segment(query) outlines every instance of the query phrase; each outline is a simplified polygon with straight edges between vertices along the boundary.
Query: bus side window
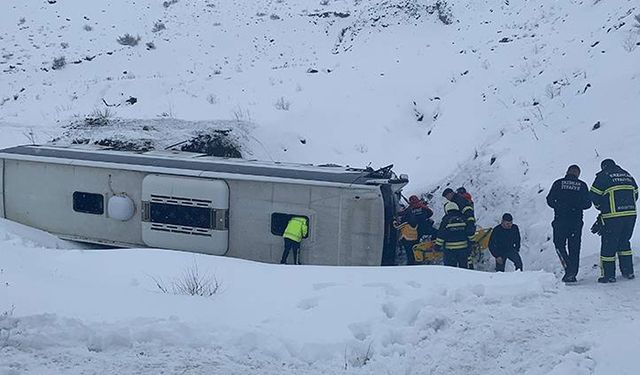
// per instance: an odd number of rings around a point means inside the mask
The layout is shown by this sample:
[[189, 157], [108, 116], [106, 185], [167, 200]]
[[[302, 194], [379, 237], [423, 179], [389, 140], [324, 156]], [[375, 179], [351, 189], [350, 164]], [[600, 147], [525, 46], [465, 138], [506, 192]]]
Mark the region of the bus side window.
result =
[[309, 229], [306, 236], [303, 238], [308, 238], [310, 230], [310, 222], [309, 217], [303, 215], [280, 213], [272, 213], [271, 218], [271, 234], [278, 236], [282, 236], [290, 219], [295, 216], [298, 217], [303, 217], [306, 219], [307, 223]]
[[102, 194], [98, 194], [85, 192], [79, 192], [77, 191], [73, 193], [73, 209], [75, 212], [91, 214], [100, 215], [104, 215], [104, 197]]

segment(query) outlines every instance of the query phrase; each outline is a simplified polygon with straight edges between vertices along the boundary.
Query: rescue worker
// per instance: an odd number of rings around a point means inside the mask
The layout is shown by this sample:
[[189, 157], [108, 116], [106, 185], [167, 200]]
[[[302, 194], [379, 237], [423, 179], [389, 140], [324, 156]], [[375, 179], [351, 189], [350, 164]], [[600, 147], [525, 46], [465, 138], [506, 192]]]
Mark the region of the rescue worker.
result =
[[564, 178], [559, 179], [554, 182], [546, 198], [548, 206], [554, 209], [554, 219], [552, 223], [554, 245], [565, 270], [565, 274], [562, 279], [563, 282], [577, 282], [576, 278], [579, 269], [579, 265], [583, 224], [583, 211], [591, 207], [588, 185], [580, 179], [580, 168], [576, 165], [571, 165], [568, 169]]
[[473, 206], [474, 204], [471, 194], [468, 192], [467, 191], [465, 187], [460, 187], [456, 190], [456, 194], [457, 193], [463, 197], [466, 200]]
[[409, 196], [409, 205], [400, 215], [407, 215], [406, 218], [412, 226], [417, 226], [418, 234], [418, 239], [420, 239], [426, 235], [432, 235], [437, 232], [433, 226], [433, 220], [430, 219], [433, 215], [433, 211], [428, 206], [426, 202], [415, 195]]
[[604, 159], [601, 164], [601, 171], [598, 172], [590, 190], [591, 199], [595, 207], [599, 210], [602, 222], [601, 239], [601, 276], [597, 281], [601, 283], [609, 283], [616, 282], [615, 267], [615, 256], [617, 252], [621, 274], [628, 279], [635, 279], [630, 240], [632, 236], [637, 214], [636, 207], [636, 202], [638, 198], [638, 186], [634, 178], [611, 159]]
[[448, 201], [456, 203], [461, 211], [467, 225], [466, 229], [470, 245], [469, 243], [470, 250], [467, 268], [474, 269], [472, 256], [474, 245], [473, 239], [476, 231], [476, 222], [474, 210], [474, 204], [471, 199], [471, 196], [464, 187], [460, 187], [456, 193], [452, 189], [448, 188], [443, 191], [443, 195]]
[[463, 196], [458, 193], [454, 192], [450, 187], [444, 190], [442, 195], [450, 202], [454, 203], [458, 206], [459, 210], [463, 217], [466, 225], [466, 232], [470, 240], [475, 234], [476, 226], [476, 221], [475, 217], [473, 204], [465, 199]]
[[293, 251], [293, 260], [294, 264], [300, 264], [298, 253], [302, 239], [306, 237], [308, 233], [308, 224], [306, 218], [297, 216], [292, 216], [289, 220], [283, 235], [284, 241], [284, 249], [280, 264], [286, 264], [287, 262], [290, 251]]
[[445, 203], [445, 215], [441, 222], [434, 247], [436, 251], [443, 251], [443, 265], [462, 268], [468, 268], [468, 260], [470, 253], [470, 248], [467, 230], [467, 223], [457, 204], [452, 202]]
[[495, 268], [496, 272], [504, 272], [507, 258], [513, 262], [516, 270], [523, 271], [523, 263], [519, 253], [521, 243], [521, 239], [519, 229], [517, 225], [513, 224], [513, 218], [511, 214], [505, 213], [500, 224], [493, 228], [489, 242], [489, 249], [491, 253], [495, 258]]
[[399, 246], [404, 252], [406, 256], [406, 265], [416, 265], [415, 257], [413, 251], [413, 246], [418, 243], [418, 234], [417, 225], [410, 222], [408, 215], [400, 215], [394, 223], [394, 227], [399, 230]]

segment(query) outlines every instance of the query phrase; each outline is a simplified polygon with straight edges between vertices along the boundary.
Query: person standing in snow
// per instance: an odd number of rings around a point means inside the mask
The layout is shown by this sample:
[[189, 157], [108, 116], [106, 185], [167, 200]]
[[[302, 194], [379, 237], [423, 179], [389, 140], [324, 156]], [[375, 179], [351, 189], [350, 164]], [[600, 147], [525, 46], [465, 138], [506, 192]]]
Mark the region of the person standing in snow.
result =
[[493, 228], [489, 242], [489, 249], [491, 253], [495, 258], [496, 265], [494, 269], [498, 272], [504, 272], [507, 258], [513, 262], [516, 270], [523, 271], [523, 263], [519, 253], [521, 243], [521, 239], [519, 229], [517, 225], [513, 224], [513, 218], [511, 214], [505, 213], [502, 217], [501, 224]]
[[465, 187], [459, 187], [456, 191], [456, 193], [463, 197], [466, 201], [470, 203], [473, 208], [474, 203], [471, 195], [466, 189]]
[[580, 179], [580, 168], [576, 165], [571, 165], [568, 169], [564, 178], [559, 179], [554, 182], [546, 198], [548, 206], [554, 209], [554, 219], [552, 223], [554, 245], [565, 269], [565, 274], [562, 279], [563, 282], [576, 282], [579, 266], [583, 220], [583, 211], [591, 207], [588, 185]]
[[308, 226], [307, 219], [303, 217], [294, 216], [290, 218], [283, 235], [284, 241], [284, 248], [280, 264], [286, 264], [290, 251], [293, 251], [293, 258], [294, 264], [300, 264], [298, 253], [302, 239], [306, 237], [308, 233]]
[[474, 254], [473, 253], [474, 245], [473, 238], [475, 234], [476, 230], [475, 221], [475, 210], [474, 206], [473, 199], [467, 190], [464, 186], [460, 186], [460, 187], [456, 189], [456, 195], [464, 198], [466, 206], [464, 207], [471, 207], [471, 212], [467, 208], [466, 212], [469, 212], [473, 220], [473, 226], [469, 225], [467, 229], [470, 233], [469, 237], [471, 252], [469, 255], [469, 260], [468, 265], [469, 269], [473, 269], [473, 258]]
[[471, 239], [475, 234], [476, 226], [475, 221], [476, 223], [473, 204], [466, 199], [460, 194], [455, 192], [450, 188], [444, 190], [442, 195], [446, 198], [448, 202], [454, 203], [458, 206], [459, 210], [463, 217], [466, 225], [466, 230], [467, 236]]
[[591, 199], [594, 205], [599, 210], [602, 226], [601, 233], [601, 276], [597, 281], [601, 283], [609, 283], [616, 282], [615, 271], [616, 254], [617, 252], [621, 274], [628, 279], [635, 279], [633, 264], [631, 245], [630, 241], [632, 236], [637, 216], [636, 203], [638, 196], [638, 186], [634, 178], [611, 159], [604, 159], [601, 164], [601, 171], [598, 172], [590, 190]]
[[442, 220], [439, 228], [434, 248], [437, 251], [443, 251], [443, 265], [462, 268], [468, 268], [468, 261], [470, 254], [470, 247], [467, 229], [468, 225], [464, 216], [460, 211], [459, 206], [455, 203], [451, 202], [447, 202], [444, 207], [445, 211], [445, 215]]
[[418, 238], [419, 240], [422, 236], [435, 234], [436, 230], [433, 227], [433, 220], [430, 219], [433, 215], [433, 211], [428, 206], [426, 202], [415, 195], [409, 196], [409, 205], [406, 209], [402, 211], [400, 215], [405, 216], [408, 222], [413, 226], [417, 226], [418, 234]]

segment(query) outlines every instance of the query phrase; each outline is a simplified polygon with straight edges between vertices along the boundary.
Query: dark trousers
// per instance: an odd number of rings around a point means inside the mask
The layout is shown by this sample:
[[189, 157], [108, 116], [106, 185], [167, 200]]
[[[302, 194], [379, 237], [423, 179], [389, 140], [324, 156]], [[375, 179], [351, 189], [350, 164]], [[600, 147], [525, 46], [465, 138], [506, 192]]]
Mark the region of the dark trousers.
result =
[[557, 218], [552, 222], [553, 232], [553, 241], [559, 255], [566, 265], [565, 274], [574, 277], [578, 274], [581, 245], [581, 240], [583, 225], [582, 219], [578, 218]]
[[470, 252], [470, 248], [464, 249], [460, 249], [452, 250], [444, 248], [443, 253], [443, 262], [445, 266], [457, 267], [467, 269], [468, 267]]
[[502, 260], [503, 260], [501, 265], [496, 261], [495, 271], [499, 272], [504, 272], [505, 270], [506, 261], [509, 260], [513, 262], [516, 270], [523, 271], [523, 263], [519, 252], [513, 250], [508, 252], [501, 256]]
[[420, 239], [424, 236], [428, 235], [433, 236], [437, 234], [437, 230], [433, 225], [433, 221], [430, 219], [427, 220], [418, 222], [417, 227], [418, 235], [418, 239]]
[[475, 269], [474, 262], [474, 254], [475, 254], [474, 250], [478, 245], [477, 243], [471, 240], [469, 240], [469, 253], [467, 265], [467, 268], [473, 270]]
[[284, 238], [284, 250], [282, 255], [281, 264], [286, 264], [287, 262], [288, 256], [290, 251], [292, 250], [293, 252], [293, 258], [294, 264], [300, 264], [298, 258], [298, 251], [300, 247], [300, 243], [287, 238]]
[[601, 266], [602, 276], [609, 278], [615, 277], [615, 256], [617, 252], [621, 273], [624, 275], [629, 275], [634, 273], [630, 241], [632, 236], [636, 220], [635, 216], [624, 217], [605, 219], [601, 240]]
[[413, 241], [407, 240], [403, 238], [399, 242], [401, 248], [405, 253], [407, 265], [415, 265], [416, 263], [414, 254], [413, 250], [413, 246], [419, 242], [417, 241]]

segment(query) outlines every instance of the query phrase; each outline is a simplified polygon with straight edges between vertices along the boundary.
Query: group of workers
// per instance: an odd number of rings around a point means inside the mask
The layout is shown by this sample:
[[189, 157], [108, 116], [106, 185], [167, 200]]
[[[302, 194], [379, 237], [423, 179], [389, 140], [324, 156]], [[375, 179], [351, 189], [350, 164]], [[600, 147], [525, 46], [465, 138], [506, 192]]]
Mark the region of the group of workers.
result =
[[563, 281], [570, 283], [575, 282], [579, 267], [580, 252], [583, 222], [583, 211], [589, 209], [592, 203], [599, 212], [596, 222], [591, 228], [591, 232], [601, 236], [600, 262], [601, 276], [597, 281], [601, 283], [616, 283], [616, 255], [617, 253], [621, 275], [628, 279], [635, 279], [630, 239], [632, 237], [637, 215], [636, 204], [638, 197], [638, 186], [634, 178], [611, 159], [606, 159], [601, 162], [601, 171], [597, 173], [590, 190], [584, 181], [580, 180], [580, 168], [576, 165], [571, 165], [568, 169], [565, 177], [554, 182], [547, 197], [547, 203], [554, 211], [554, 219], [552, 223], [554, 245], [565, 270]]
[[[429, 237], [435, 241], [433, 251], [442, 252], [442, 261], [444, 265], [462, 268], [473, 268], [471, 254], [476, 233], [476, 223], [473, 198], [463, 186], [455, 190], [446, 187], [442, 195], [446, 200], [444, 207], [445, 214], [441, 221], [438, 229], [434, 228], [433, 212], [424, 201], [413, 195], [408, 200], [409, 205], [398, 214], [395, 225], [399, 233], [399, 247], [405, 254], [408, 266], [416, 264], [413, 248], [419, 242]], [[496, 271], [505, 271], [505, 260], [510, 260], [514, 263], [516, 270], [522, 270], [523, 266], [519, 253], [520, 247], [520, 235], [518, 226], [513, 223], [513, 218], [511, 214], [505, 213], [500, 224], [491, 230], [488, 246], [496, 261]]]
[[[633, 234], [637, 213], [638, 185], [633, 177], [611, 159], [604, 159], [590, 189], [580, 178], [580, 167], [571, 164], [563, 178], [554, 182], [546, 198], [548, 205], [554, 209], [553, 232], [553, 243], [565, 272], [562, 281], [569, 283], [577, 282], [583, 224], [583, 211], [594, 205], [599, 212], [597, 220], [590, 231], [601, 236], [600, 273], [599, 283], [612, 283], [616, 281], [616, 254], [618, 259], [620, 272], [627, 279], [635, 279], [630, 240]], [[433, 212], [424, 201], [415, 196], [409, 198], [409, 205], [397, 215], [395, 225], [399, 234], [399, 247], [406, 256], [408, 265], [416, 264], [412, 247], [429, 235], [434, 240], [434, 251], [442, 251], [444, 265], [470, 269], [472, 265], [470, 257], [476, 230], [473, 200], [463, 187], [455, 191], [447, 187], [443, 192], [445, 214], [437, 230], [434, 226]], [[523, 263], [519, 254], [521, 239], [518, 226], [513, 223], [513, 216], [505, 212], [500, 223], [491, 230], [488, 248], [495, 260], [495, 271], [504, 271], [506, 260], [512, 261], [516, 270], [523, 270]]]

